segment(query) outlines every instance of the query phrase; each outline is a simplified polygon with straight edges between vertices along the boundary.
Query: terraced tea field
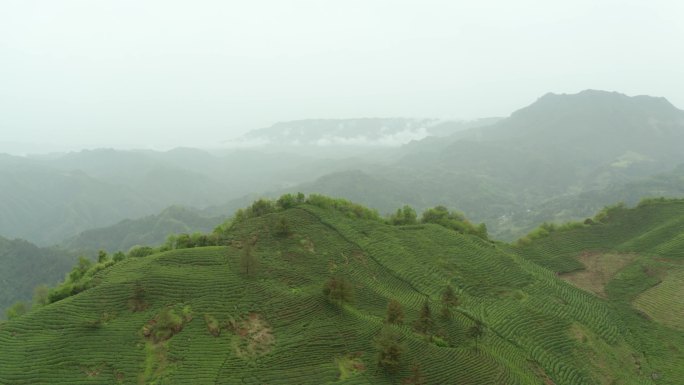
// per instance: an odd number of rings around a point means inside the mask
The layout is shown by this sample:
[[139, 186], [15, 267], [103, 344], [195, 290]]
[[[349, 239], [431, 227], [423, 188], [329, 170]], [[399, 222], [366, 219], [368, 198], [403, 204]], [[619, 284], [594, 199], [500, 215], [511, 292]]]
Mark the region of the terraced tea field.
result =
[[[360, 219], [336, 210], [305, 205], [247, 220], [233, 227], [219, 246], [178, 249], [139, 258], [130, 257], [96, 273], [93, 287], [0, 325], [0, 384], [64, 383], [69, 384], [334, 384], [684, 384], [684, 333], [648, 320], [630, 307], [622, 307], [563, 281], [551, 270], [535, 263], [551, 245], [528, 245], [529, 259], [522, 250], [430, 224], [393, 226], [371, 219]], [[406, 314], [402, 324], [385, 326], [398, 335], [403, 349], [396, 373], [378, 366], [374, 341], [384, 324], [389, 300], [397, 299]], [[322, 290], [332, 276], [345, 278], [353, 288], [353, 302], [330, 302]], [[449, 318], [441, 316], [441, 294], [451, 284], [460, 302]], [[426, 299], [433, 311], [428, 333], [418, 333], [413, 326]], [[604, 286], [607, 297], [612, 298], [623, 273], [630, 273], [628, 265]], [[257, 259], [248, 274], [244, 268], [249, 249]], [[573, 256], [572, 247], [557, 244]], [[290, 231], [279, 230], [284, 222]]]
[[656, 321], [673, 328], [684, 331], [684, 269], [680, 269], [669, 272], [662, 282], [640, 294], [634, 301], [634, 305], [637, 309], [641, 310]]
[[562, 274], [559, 276], [564, 280], [582, 289], [589, 291], [602, 297], [606, 296], [605, 291], [605, 287], [619, 271], [634, 260], [636, 256], [628, 254], [606, 253], [591, 253], [587, 252], [580, 255], [577, 259], [584, 265], [584, 269]]

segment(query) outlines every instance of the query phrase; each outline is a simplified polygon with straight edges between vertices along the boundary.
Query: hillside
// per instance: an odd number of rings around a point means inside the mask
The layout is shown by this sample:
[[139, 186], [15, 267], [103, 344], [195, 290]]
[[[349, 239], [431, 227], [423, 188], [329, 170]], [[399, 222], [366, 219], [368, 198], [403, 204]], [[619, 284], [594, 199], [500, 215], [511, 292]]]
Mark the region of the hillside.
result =
[[137, 219], [127, 219], [111, 226], [88, 230], [59, 244], [59, 248], [67, 250], [78, 251], [91, 254], [101, 249], [110, 252], [127, 251], [132, 247], [138, 245], [158, 245], [163, 244], [167, 237], [172, 234], [201, 232], [205, 233], [210, 231], [225, 220], [225, 216], [209, 217], [201, 214], [198, 210], [173, 205], [156, 215], [152, 215]]
[[[381, 210], [388, 210], [387, 197], [423, 210], [428, 205], [439, 204], [458, 209], [477, 222], [486, 222], [492, 234], [499, 239], [514, 240], [544, 221], [579, 219], [623, 197], [611, 197], [612, 193], [619, 190], [632, 199], [641, 199], [648, 180], [656, 175], [671, 173], [677, 165], [684, 163], [684, 113], [662, 98], [643, 96], [632, 97], [613, 92], [589, 90], [574, 94], [547, 94], [530, 105], [515, 112], [511, 116], [484, 127], [477, 127], [442, 138], [431, 137], [406, 145], [395, 154], [392, 161], [357, 169], [366, 174], [365, 191], [381, 191], [383, 194], [358, 196], [357, 174], [335, 173], [337, 190], [329, 192], [330, 181], [327, 177], [294, 188], [300, 191], [333, 193], [337, 196], [354, 199]], [[656, 195], [681, 196], [681, 188], [670, 186]]]
[[543, 233], [536, 239], [524, 239], [516, 246], [525, 257], [558, 273], [563, 278], [582, 288], [627, 307], [639, 309], [647, 317], [674, 329], [684, 330], [684, 303], [680, 294], [684, 292], [684, 206], [684, 200], [651, 199], [643, 201], [633, 209], [621, 205], [613, 206], [603, 210], [588, 224]]
[[[279, 189], [314, 179], [318, 176], [340, 169], [340, 162], [321, 160], [295, 154], [267, 154], [260, 152], [239, 150], [217, 154], [211, 154], [201, 150], [180, 148], [165, 152], [145, 151], [120, 151], [108, 149], [88, 150], [64, 154], [24, 157], [0, 154], [0, 236], [26, 239], [41, 246], [54, 245], [87, 230], [115, 225], [125, 219], [135, 219], [158, 214], [169, 206], [176, 205], [195, 207], [199, 209], [221, 204], [251, 193]], [[345, 160], [345, 164], [352, 165], [356, 163]]]
[[76, 258], [71, 254], [58, 250], [47, 248], [40, 248], [24, 240], [18, 239], [10, 240], [0, 236], [0, 318], [4, 318], [4, 309], [18, 301], [26, 301], [30, 303], [35, 287], [42, 284], [52, 286], [64, 278], [64, 274], [72, 267]]
[[[74, 294], [0, 326], [0, 383], [212, 383], [381, 384], [386, 383], [475, 384], [680, 384], [684, 379], [684, 332], [666, 327], [561, 280], [553, 272], [531, 262], [524, 253], [537, 250], [534, 242], [526, 252], [432, 224], [397, 226], [387, 224], [369, 210], [346, 202], [310, 197], [306, 202], [288, 203], [277, 213], [258, 202], [239, 216], [234, 225], [212, 236], [217, 246], [177, 249], [101, 264], [92, 269], [75, 273]], [[383, 340], [404, 345], [396, 374], [378, 367], [374, 342], [382, 329]], [[396, 299], [406, 312], [403, 322], [383, 327], [389, 300]], [[446, 287], [452, 286], [458, 299], [449, 309], [450, 317], [440, 315]], [[352, 299], [323, 294], [327, 282], [353, 293]], [[427, 299], [433, 316], [420, 311]]]

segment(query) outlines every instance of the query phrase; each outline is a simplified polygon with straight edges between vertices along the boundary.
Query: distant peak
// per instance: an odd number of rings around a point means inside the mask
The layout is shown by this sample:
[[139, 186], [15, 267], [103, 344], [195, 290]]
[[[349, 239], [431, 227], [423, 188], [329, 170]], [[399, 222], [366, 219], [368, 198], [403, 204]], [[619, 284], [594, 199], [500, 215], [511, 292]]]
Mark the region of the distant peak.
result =
[[552, 109], [571, 110], [579, 109], [586, 110], [591, 110], [609, 108], [627, 109], [628, 110], [638, 109], [657, 114], [663, 113], [673, 115], [684, 114], [684, 111], [680, 111], [665, 98], [645, 95], [629, 96], [620, 92], [591, 89], [587, 89], [574, 94], [560, 93], [561, 94], [550, 92], [545, 94], [536, 101], [527, 107], [513, 113], [518, 116], [520, 113]]

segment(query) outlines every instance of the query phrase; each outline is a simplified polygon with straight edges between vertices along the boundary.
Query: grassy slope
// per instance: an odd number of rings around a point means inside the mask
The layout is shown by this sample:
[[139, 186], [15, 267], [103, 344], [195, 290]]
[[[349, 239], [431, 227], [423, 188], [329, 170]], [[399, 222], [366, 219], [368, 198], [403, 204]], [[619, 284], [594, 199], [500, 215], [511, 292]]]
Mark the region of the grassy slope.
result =
[[[684, 360], [679, 352], [671, 353], [670, 362], [649, 357], [663, 357], [671, 348], [655, 342], [642, 345], [609, 303], [557, 279], [553, 273], [516, 255], [507, 247], [450, 231], [436, 225], [395, 227], [371, 221], [351, 219], [337, 212], [306, 206], [250, 220], [234, 228], [229, 246], [176, 250], [139, 259], [128, 259], [98, 273], [97, 286], [0, 326], [0, 383], [17, 384], [54, 383], [186, 383], [245, 384], [398, 383], [409, 375], [411, 363], [419, 363], [428, 384], [650, 384], [678, 384], [684, 379]], [[396, 327], [407, 347], [400, 373], [390, 377], [376, 368], [371, 340], [381, 327], [388, 298], [397, 298], [407, 311], [405, 326]], [[236, 354], [241, 338], [224, 327], [218, 338], [209, 333], [204, 317], [208, 314], [220, 321], [239, 318], [253, 312], [270, 324], [275, 341], [270, 352], [247, 360]], [[160, 345], [145, 340], [141, 329], [167, 306], [191, 306], [193, 317], [178, 334]], [[428, 342], [409, 327], [425, 297], [429, 297], [447, 347]], [[341, 307], [327, 303], [320, 290], [332, 273], [348, 276], [356, 288], [355, 304]], [[240, 274], [238, 242], [255, 236], [260, 269], [254, 278]], [[438, 319], [438, 296], [448, 281], [455, 286], [463, 302], [452, 321]], [[360, 352], [365, 369], [342, 380], [335, 359]], [[136, 285], [144, 288], [144, 300], [149, 306], [142, 312], [132, 312], [129, 307]], [[285, 215], [294, 233], [286, 238], [275, 236], [273, 229], [278, 215]], [[683, 335], [657, 328], [648, 337], [669, 338], [672, 345], [684, 343]], [[476, 319], [485, 324], [484, 336], [477, 342], [465, 333]], [[645, 331], [653, 330], [648, 320], [629, 319]], [[659, 377], [656, 383], [651, 380], [654, 371]]]
[[[547, 237], [535, 240], [531, 244], [517, 247], [519, 253], [529, 259], [561, 274], [583, 272], [591, 273], [596, 264], [583, 264], [578, 261], [588, 258], [598, 258], [593, 262], [615, 264], [614, 258], [624, 258], [625, 262], [605, 284], [606, 301], [622, 319], [628, 339], [633, 346], [652, 350], [644, 357], [655, 366], [670, 368], [673, 372], [667, 377], [672, 379], [676, 371], [681, 369], [684, 355], [682, 335], [684, 328], [684, 304], [681, 299], [684, 292], [684, 199], [647, 202], [632, 209], [612, 209], [603, 223], [552, 233]], [[665, 377], [659, 371], [656, 376]], [[604, 257], [612, 254], [612, 258]]]

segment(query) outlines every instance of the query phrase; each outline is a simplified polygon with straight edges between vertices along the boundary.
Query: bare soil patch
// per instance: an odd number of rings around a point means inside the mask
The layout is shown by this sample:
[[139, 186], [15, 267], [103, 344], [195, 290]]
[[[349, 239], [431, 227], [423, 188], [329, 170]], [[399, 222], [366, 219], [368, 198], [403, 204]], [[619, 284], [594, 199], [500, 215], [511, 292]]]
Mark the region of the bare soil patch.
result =
[[576, 259], [584, 265], [585, 269], [568, 273], [561, 274], [560, 278], [583, 290], [591, 292], [601, 297], [605, 298], [606, 294], [604, 290], [606, 285], [611, 281], [615, 274], [636, 259], [636, 255], [632, 254], [614, 253], [594, 253], [584, 252]]

